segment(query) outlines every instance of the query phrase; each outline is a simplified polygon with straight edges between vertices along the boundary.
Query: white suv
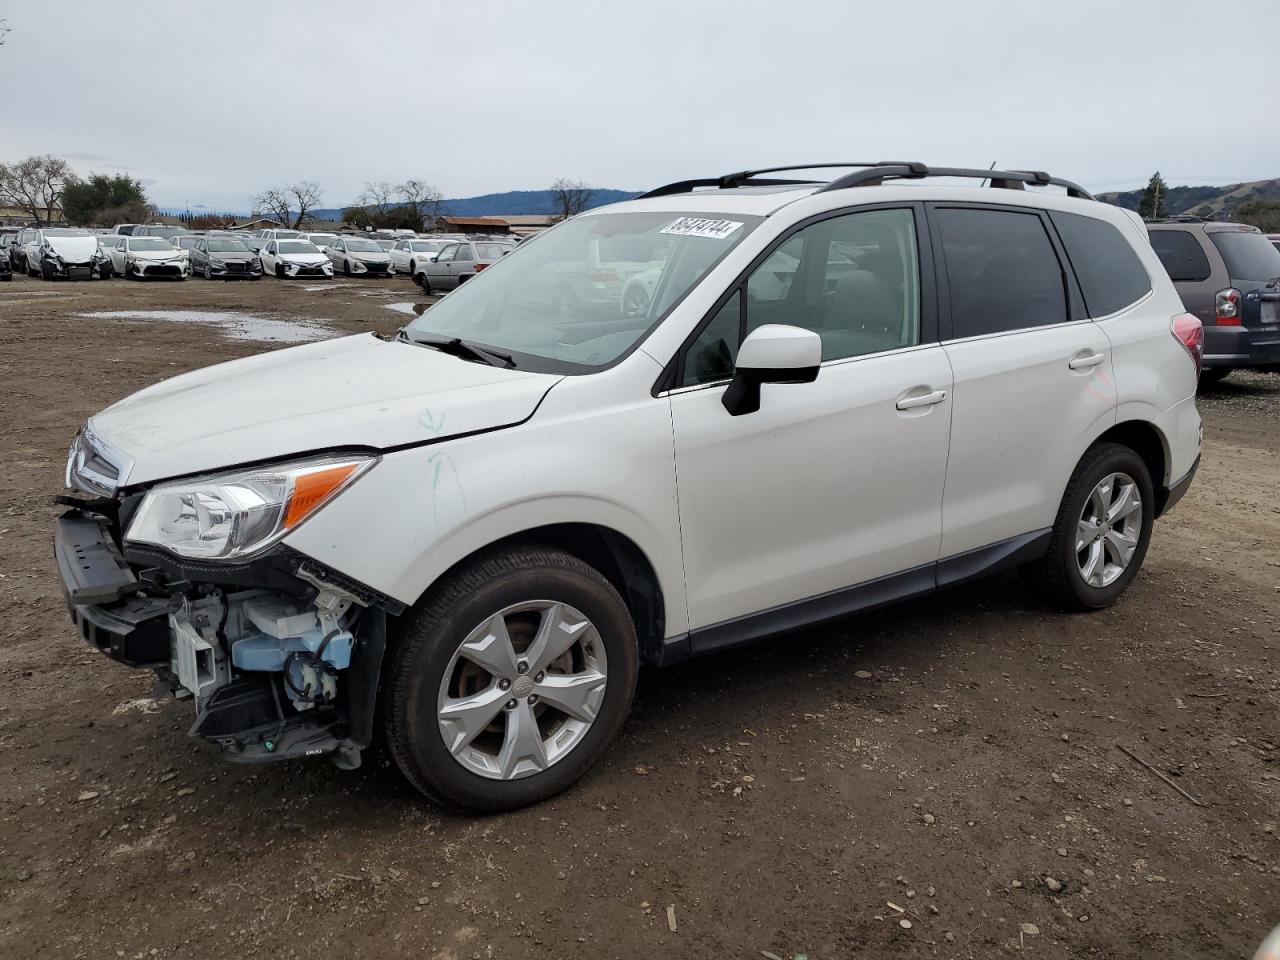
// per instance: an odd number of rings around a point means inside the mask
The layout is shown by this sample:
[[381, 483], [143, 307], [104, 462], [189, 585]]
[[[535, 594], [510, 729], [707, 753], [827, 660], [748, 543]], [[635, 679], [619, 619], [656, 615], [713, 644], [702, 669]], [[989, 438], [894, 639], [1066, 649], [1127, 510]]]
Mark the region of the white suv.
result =
[[[390, 338], [363, 334], [242, 359], [158, 383], [93, 416], [72, 443], [66, 483], [81, 494], [58, 523], [55, 549], [74, 619], [87, 639], [122, 662], [152, 667], [196, 708], [193, 731], [242, 761], [325, 754], [353, 766], [381, 723], [398, 766], [424, 794], [455, 807], [499, 811], [560, 792], [598, 759], [629, 713], [639, 667], [727, 649], [1018, 565], [1028, 566], [1062, 607], [1095, 610], [1115, 601], [1138, 573], [1157, 518], [1186, 491], [1198, 464], [1202, 428], [1194, 399], [1201, 338], [1136, 218], [1046, 174], [850, 164], [851, 172], [826, 184], [765, 178], [765, 170], [675, 185], [570, 219], [495, 263]], [[651, 277], [644, 306], [622, 304], [620, 288], [640, 273]], [[953, 184], [955, 178], [989, 179], [989, 189]]]

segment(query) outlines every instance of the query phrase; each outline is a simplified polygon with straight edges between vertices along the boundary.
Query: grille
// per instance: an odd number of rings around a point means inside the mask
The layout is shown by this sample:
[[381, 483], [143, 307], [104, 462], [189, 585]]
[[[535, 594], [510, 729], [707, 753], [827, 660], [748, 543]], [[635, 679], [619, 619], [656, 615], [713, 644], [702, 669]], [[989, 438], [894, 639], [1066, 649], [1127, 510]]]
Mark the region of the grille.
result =
[[145, 274], [149, 276], [180, 276], [182, 271], [180, 266], [167, 264], [160, 264], [145, 267]]

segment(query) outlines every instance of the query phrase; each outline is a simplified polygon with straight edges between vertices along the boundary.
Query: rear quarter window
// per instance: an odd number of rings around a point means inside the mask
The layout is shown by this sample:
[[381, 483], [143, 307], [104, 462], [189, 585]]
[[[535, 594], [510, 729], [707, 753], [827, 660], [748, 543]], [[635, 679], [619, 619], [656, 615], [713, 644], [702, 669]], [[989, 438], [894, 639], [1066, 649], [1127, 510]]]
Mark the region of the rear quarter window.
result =
[[1066, 249], [1091, 318], [1107, 316], [1130, 306], [1151, 291], [1150, 277], [1135, 251], [1116, 227], [1105, 221], [1082, 215], [1052, 212], [1050, 216]]
[[1211, 267], [1197, 238], [1185, 230], [1151, 230], [1149, 234], [1154, 251], [1174, 282], [1202, 282], [1211, 276]]
[[1247, 280], [1264, 282], [1280, 276], [1280, 254], [1261, 233], [1216, 231], [1209, 234], [1210, 239], [1223, 257], [1229, 277], [1235, 280]]

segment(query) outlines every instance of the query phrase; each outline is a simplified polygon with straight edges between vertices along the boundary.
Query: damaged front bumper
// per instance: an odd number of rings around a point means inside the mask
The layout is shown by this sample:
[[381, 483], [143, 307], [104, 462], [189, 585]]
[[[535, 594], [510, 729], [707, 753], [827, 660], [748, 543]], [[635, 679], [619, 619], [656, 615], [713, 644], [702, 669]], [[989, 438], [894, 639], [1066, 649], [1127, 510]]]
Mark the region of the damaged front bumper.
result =
[[372, 740], [377, 685], [386, 643], [386, 615], [403, 607], [280, 545], [250, 562], [232, 565], [185, 563], [159, 551], [121, 549], [117, 535], [120, 500], [83, 501], [58, 519], [54, 543], [56, 561], [72, 620], [86, 642], [125, 665], [152, 668], [175, 695], [193, 700], [196, 718], [189, 732], [219, 745], [231, 760], [258, 761], [329, 754], [339, 766], [354, 767]]

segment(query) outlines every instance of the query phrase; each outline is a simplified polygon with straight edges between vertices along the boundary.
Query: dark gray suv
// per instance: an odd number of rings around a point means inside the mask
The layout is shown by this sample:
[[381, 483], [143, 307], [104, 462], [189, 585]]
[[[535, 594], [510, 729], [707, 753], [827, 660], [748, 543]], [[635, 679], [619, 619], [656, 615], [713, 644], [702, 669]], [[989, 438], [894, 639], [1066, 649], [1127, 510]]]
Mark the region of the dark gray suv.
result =
[[1237, 367], [1280, 370], [1280, 252], [1258, 228], [1235, 223], [1206, 221], [1185, 217], [1147, 223], [1153, 248], [1173, 280], [1187, 310], [1201, 320], [1204, 330], [1203, 381], [1219, 381]]

